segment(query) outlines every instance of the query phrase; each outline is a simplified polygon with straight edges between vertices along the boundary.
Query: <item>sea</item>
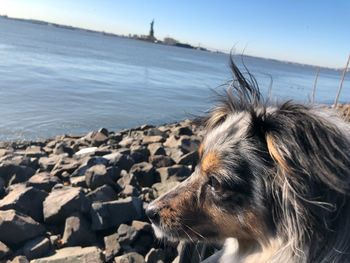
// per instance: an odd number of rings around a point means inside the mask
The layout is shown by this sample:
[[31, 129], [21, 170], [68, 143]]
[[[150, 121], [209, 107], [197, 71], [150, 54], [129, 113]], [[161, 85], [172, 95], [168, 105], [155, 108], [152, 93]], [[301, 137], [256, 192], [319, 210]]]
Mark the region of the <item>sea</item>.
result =
[[[110, 130], [117, 130], [134, 127], [144, 124], [162, 124], [202, 115], [215, 104], [215, 92], [222, 92], [232, 77], [229, 66], [229, 54], [155, 44], [132, 39], [108, 35], [104, 33], [58, 27], [51, 24], [40, 24], [27, 21], [19, 21], [0, 17], [0, 140], [10, 141], [43, 139], [64, 134], [80, 135], [104, 127]], [[245, 67], [254, 75], [264, 96], [276, 101], [290, 99], [302, 102], [310, 102], [317, 67], [268, 59], [237, 55], [233, 58], [245, 72]], [[317, 103], [332, 104], [335, 98], [342, 71], [321, 67], [316, 88], [315, 99]], [[340, 102], [350, 102], [350, 73], [344, 82]]]

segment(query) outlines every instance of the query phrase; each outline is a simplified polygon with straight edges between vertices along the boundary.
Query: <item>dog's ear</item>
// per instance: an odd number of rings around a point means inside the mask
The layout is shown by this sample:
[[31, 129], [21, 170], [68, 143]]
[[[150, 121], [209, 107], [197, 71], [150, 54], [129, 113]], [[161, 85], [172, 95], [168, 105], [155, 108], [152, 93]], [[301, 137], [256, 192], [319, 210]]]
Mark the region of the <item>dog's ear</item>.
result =
[[311, 181], [320, 185], [326, 185], [330, 188], [339, 192], [346, 193], [350, 190], [350, 180], [349, 176], [350, 158], [350, 144], [345, 134], [327, 120], [317, 114], [311, 110], [303, 106], [290, 103], [286, 103], [274, 112], [266, 115], [265, 118], [269, 125], [265, 125], [265, 136], [267, 149], [271, 157], [277, 165], [278, 169], [292, 182], [297, 184], [303, 182], [310, 184]]

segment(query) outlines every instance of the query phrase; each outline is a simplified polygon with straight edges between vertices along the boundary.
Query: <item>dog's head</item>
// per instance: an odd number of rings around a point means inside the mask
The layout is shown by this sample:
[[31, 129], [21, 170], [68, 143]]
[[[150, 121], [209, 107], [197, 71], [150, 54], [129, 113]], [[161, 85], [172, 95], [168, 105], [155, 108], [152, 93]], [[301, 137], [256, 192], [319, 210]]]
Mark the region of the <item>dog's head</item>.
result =
[[[309, 237], [315, 226], [319, 229], [326, 227], [323, 223], [336, 214], [329, 209], [324, 209], [324, 204], [336, 205], [350, 188], [348, 175], [350, 162], [349, 153], [343, 152], [341, 148], [345, 145], [349, 145], [349, 141], [334, 123], [329, 122], [319, 114], [308, 108], [297, 104], [287, 103], [271, 108], [264, 105], [258, 89], [244, 78], [236, 66], [231, 64], [235, 78], [232, 87], [223, 98], [221, 102], [209, 115], [206, 121], [206, 134], [199, 148], [199, 162], [192, 175], [176, 187], [150, 204], [146, 212], [154, 227], [156, 235], [176, 239], [203, 240], [221, 240], [231, 237], [247, 241], [253, 240], [262, 243], [277, 236], [298, 246]], [[327, 188], [327, 196], [320, 193]], [[335, 166], [338, 171], [334, 173]]]

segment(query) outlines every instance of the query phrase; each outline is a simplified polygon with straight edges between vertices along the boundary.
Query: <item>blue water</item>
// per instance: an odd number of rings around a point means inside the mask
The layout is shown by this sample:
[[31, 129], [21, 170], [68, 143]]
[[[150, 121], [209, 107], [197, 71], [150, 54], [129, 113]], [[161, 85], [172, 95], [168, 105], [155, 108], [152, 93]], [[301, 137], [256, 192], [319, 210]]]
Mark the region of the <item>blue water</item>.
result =
[[[45, 138], [61, 134], [82, 134], [100, 127], [105, 127], [113, 130], [132, 127], [146, 123], [159, 124], [178, 120], [202, 113], [212, 105], [213, 89], [229, 80], [231, 75], [228, 66], [229, 55], [154, 44], [79, 30], [73, 30], [0, 18], [0, 140], [13, 140]], [[293, 99], [307, 102], [313, 85], [316, 69], [312, 67], [250, 57], [245, 57], [244, 62], [260, 83], [262, 92], [266, 94], [270, 81], [269, 75], [273, 78], [272, 97], [279, 99]], [[316, 101], [322, 103], [331, 103], [334, 99], [342, 72], [328, 69], [321, 69], [317, 88]], [[341, 101], [350, 101], [350, 76], [348, 75], [344, 85], [344, 90], [341, 97]]]

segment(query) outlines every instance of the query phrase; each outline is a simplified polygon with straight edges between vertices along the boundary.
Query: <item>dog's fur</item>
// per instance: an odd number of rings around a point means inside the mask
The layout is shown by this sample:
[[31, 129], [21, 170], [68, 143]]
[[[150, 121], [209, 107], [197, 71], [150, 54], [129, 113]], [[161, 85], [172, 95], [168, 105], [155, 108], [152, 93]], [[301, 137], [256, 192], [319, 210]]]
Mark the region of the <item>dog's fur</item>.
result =
[[230, 87], [219, 103], [210, 113], [206, 121], [206, 134], [199, 150], [200, 161], [193, 174], [178, 186], [149, 205], [147, 213], [151, 219], [156, 235], [173, 239], [182, 239], [214, 242], [233, 237], [238, 241], [237, 249], [233, 254], [223, 256], [220, 262], [265, 262], [302, 263], [350, 262], [350, 129], [348, 125], [329, 110], [288, 102], [269, 107], [262, 98], [253, 78], [245, 78], [236, 65], [232, 62], [233, 80]]

